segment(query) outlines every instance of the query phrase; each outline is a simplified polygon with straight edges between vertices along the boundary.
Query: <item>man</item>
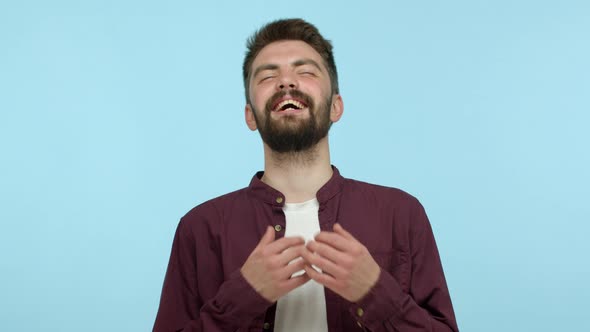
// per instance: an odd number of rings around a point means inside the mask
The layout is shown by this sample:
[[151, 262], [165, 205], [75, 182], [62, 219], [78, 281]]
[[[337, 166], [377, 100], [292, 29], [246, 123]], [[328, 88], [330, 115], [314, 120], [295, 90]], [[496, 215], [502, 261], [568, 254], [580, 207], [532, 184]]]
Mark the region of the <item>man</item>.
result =
[[324, 39], [313, 25], [299, 19], [272, 21], [249, 38], [243, 69], [246, 96], [245, 119], [249, 128], [260, 132], [264, 148], [264, 171], [256, 174], [248, 187], [203, 203], [192, 210], [181, 219], [175, 236], [154, 331], [449, 331], [457, 331], [453, 310], [432, 231], [423, 208], [415, 198], [402, 191], [343, 178], [335, 167], [331, 166], [327, 133], [332, 123], [337, 122], [343, 114], [343, 102], [338, 89], [337, 73], [330, 42]]

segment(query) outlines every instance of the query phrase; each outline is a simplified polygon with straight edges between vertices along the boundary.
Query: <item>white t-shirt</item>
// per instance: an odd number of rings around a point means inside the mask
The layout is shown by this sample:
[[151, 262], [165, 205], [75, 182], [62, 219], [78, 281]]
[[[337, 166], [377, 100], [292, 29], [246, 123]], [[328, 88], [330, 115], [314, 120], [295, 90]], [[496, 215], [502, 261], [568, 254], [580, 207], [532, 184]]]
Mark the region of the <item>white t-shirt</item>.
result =
[[[328, 332], [324, 287], [311, 279], [309, 282], [293, 290], [278, 300], [275, 318], [275, 326], [274, 331], [281, 332], [301, 331], [312, 332]], [[301, 236], [307, 241], [312, 240], [316, 234], [320, 232], [319, 220], [318, 216], [319, 202], [315, 198], [312, 200], [301, 203], [286, 203], [283, 209], [286, 219], [285, 237], [292, 236]], [[302, 274], [302, 272], [294, 274], [294, 276]]]

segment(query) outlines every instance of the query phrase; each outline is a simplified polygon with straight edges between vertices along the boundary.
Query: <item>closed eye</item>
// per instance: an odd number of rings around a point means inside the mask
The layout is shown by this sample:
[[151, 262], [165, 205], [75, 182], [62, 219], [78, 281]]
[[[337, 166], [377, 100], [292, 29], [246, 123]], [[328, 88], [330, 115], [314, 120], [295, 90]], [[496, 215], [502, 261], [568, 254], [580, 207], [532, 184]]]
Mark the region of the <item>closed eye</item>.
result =
[[314, 72], [310, 72], [306, 71], [307, 72], [301, 72], [300, 75], [311, 76], [317, 76]]
[[265, 81], [267, 81], [275, 77], [276, 76], [264, 76], [266, 77], [262, 77], [259, 81], [261, 83]]

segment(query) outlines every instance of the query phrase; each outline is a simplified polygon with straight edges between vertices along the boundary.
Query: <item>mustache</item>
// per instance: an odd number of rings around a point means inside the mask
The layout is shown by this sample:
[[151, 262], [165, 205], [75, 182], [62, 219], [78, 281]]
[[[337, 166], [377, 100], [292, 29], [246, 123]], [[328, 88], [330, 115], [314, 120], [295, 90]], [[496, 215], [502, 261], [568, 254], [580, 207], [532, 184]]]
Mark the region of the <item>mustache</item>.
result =
[[272, 110], [273, 105], [276, 105], [279, 100], [283, 98], [287, 95], [289, 95], [294, 98], [298, 99], [304, 102], [308, 107], [311, 111], [313, 108], [313, 99], [308, 95], [296, 89], [286, 91], [284, 90], [276, 92], [267, 102], [265, 105], [265, 111], [269, 114]]

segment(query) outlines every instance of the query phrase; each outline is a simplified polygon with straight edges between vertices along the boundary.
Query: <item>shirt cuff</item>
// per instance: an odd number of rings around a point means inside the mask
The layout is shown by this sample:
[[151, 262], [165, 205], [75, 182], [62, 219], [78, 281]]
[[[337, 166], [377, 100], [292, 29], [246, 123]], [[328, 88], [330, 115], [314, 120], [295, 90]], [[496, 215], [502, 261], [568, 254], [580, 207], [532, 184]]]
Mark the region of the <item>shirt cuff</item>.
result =
[[216, 297], [217, 305], [221, 307], [223, 312], [229, 313], [232, 318], [243, 322], [250, 321], [266, 312], [266, 311], [272, 304], [258, 293], [246, 280], [239, 269], [231, 275], [231, 277], [223, 283]]
[[349, 308], [350, 314], [356, 319], [357, 323], [360, 327], [366, 327], [370, 330], [378, 330], [382, 326], [384, 322], [389, 320], [400, 312], [402, 300], [408, 295], [404, 293], [397, 280], [386, 271], [381, 269], [378, 280], [365, 296], [355, 303], [352, 303]]

